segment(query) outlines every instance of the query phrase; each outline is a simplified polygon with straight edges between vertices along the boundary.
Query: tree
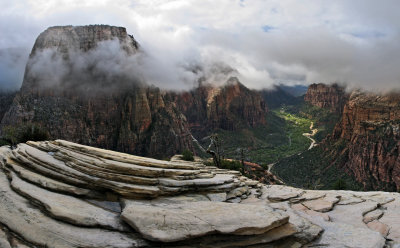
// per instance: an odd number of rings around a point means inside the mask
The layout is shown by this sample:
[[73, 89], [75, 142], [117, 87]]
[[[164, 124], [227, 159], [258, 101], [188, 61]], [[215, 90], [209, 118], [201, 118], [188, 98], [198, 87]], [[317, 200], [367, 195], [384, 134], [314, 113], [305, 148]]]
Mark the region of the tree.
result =
[[212, 134], [210, 137], [210, 144], [207, 149], [207, 153], [209, 153], [213, 158], [214, 165], [219, 168], [220, 168], [222, 163], [224, 152], [223, 153], [222, 143], [222, 139], [216, 134]]
[[18, 143], [18, 139], [17, 135], [18, 131], [16, 127], [14, 126], [7, 126], [3, 128], [3, 139], [13, 146], [14, 146]]
[[240, 170], [242, 174], [244, 174], [246, 170], [246, 168], [245, 161], [247, 156], [248, 150], [245, 148], [239, 148], [235, 151], [238, 153], [238, 160], [240, 161], [241, 165], [241, 170]]
[[14, 146], [18, 144], [19, 143], [23, 143], [27, 141], [41, 141], [46, 140], [48, 139], [48, 135], [46, 131], [45, 131], [37, 125], [32, 123], [26, 123], [28, 124], [23, 124], [19, 126], [7, 126], [3, 128], [3, 135], [2, 139], [8, 143], [12, 146]]
[[190, 150], [186, 149], [185, 149], [182, 154], [182, 159], [186, 161], [194, 161], [194, 157], [192, 152]]

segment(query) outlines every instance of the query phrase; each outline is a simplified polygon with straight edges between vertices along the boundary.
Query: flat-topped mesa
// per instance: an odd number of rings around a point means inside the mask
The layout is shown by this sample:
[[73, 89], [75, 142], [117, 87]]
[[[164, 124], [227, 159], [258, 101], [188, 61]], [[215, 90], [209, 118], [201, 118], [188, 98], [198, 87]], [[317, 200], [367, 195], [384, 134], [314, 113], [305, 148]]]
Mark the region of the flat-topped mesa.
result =
[[48, 134], [49, 139], [66, 139], [83, 144], [135, 154], [156, 157], [172, 156], [186, 149], [194, 150], [188, 124], [184, 115], [178, 111], [174, 103], [168, 100], [158, 88], [147, 86], [141, 65], [142, 53], [133, 37], [127, 33], [126, 28], [103, 25], [91, 25], [89, 26], [74, 26], [52, 27], [40, 34], [36, 41], [26, 67], [24, 79], [21, 88], [7, 108], [0, 108], [0, 118], [6, 110], [0, 124], [0, 130], [9, 126], [21, 126], [32, 123]]
[[[21, 91], [21, 93], [35, 92], [39, 88], [52, 92], [62, 87], [62, 91], [75, 89], [74, 80], [79, 84], [87, 84], [91, 81], [101, 81], [93, 85], [92, 90], [96, 87], [100, 87], [104, 83], [110, 84], [114, 80], [125, 80], [118, 77], [124, 72], [114, 73], [108, 68], [116, 64], [115, 59], [121, 59], [120, 63], [124, 64], [128, 62], [122, 57], [132, 55], [138, 51], [138, 43], [132, 36], [127, 34], [126, 28], [106, 25], [89, 25], [87, 26], [57, 26], [48, 28], [38, 36], [33, 47], [27, 64]], [[106, 81], [107, 76], [112, 79], [110, 82]], [[106, 62], [113, 58], [112, 62]], [[115, 71], [121, 70], [113, 68]], [[105, 65], [101, 66], [100, 62]]]
[[0, 147], [0, 247], [63, 247], [67, 248], [88, 247], [113, 248], [144, 247], [254, 247], [294, 247], [313, 246], [382, 248], [387, 247], [397, 247], [400, 243], [400, 227], [399, 222], [400, 194], [379, 192], [321, 191], [299, 189], [280, 185], [264, 185], [244, 177], [239, 173], [204, 165], [200, 162], [181, 161], [177, 155], [170, 162], [131, 155], [82, 145], [62, 140], [20, 143], [14, 150], [6, 146]]
[[63, 53], [67, 53], [72, 50], [80, 50], [85, 52], [96, 47], [101, 42], [116, 39], [121, 43], [124, 44], [124, 48], [130, 54], [135, 52], [138, 48], [138, 44], [132, 36], [127, 34], [126, 28], [106, 25], [89, 25], [87, 26], [58, 26], [50, 27], [40, 34], [36, 40], [32, 50], [31, 57], [35, 55], [36, 52], [46, 49], [56, 49], [57, 52]]

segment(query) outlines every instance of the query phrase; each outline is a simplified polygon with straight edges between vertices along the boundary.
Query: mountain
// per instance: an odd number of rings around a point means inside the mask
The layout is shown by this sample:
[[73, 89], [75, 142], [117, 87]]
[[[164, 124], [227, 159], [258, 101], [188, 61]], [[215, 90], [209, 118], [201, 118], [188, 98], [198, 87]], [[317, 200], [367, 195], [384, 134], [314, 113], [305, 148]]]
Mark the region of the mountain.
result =
[[346, 101], [347, 96], [344, 88], [336, 84], [328, 85], [320, 83], [318, 84], [311, 84], [308, 89], [304, 97], [304, 100], [314, 106], [327, 109], [333, 112], [340, 113]]
[[234, 77], [231, 77], [225, 85], [218, 87], [211, 85], [201, 85], [189, 92], [175, 93], [170, 93], [177, 107], [186, 117], [192, 132], [199, 135], [195, 136], [203, 137], [216, 129], [220, 129], [234, 131], [243, 128], [248, 128], [266, 124], [267, 105], [258, 93], [247, 88]]
[[286, 90], [291, 88], [289, 87], [283, 88], [283, 86], [279, 85], [274, 85], [272, 89], [264, 89], [259, 91], [260, 94], [264, 100], [267, 104], [268, 107], [272, 109], [277, 108], [283, 105], [295, 105], [299, 103], [300, 99], [290, 93]]
[[[98, 48], [107, 43], [117, 41], [116, 51], [126, 56], [140, 52], [137, 43], [132, 36], [127, 35], [125, 28], [102, 25], [93, 25], [89, 26], [77, 26], [51, 27], [39, 35], [32, 50], [27, 66], [22, 87], [2, 121], [1, 126], [16, 125], [26, 123], [35, 123], [48, 132], [51, 138], [64, 138], [69, 140], [120, 151], [161, 157], [179, 152], [186, 148], [192, 149], [192, 140], [185, 117], [177, 111], [172, 102], [165, 101], [160, 90], [156, 88], [137, 83], [131, 79], [111, 74], [106, 70], [96, 70], [96, 66], [110, 58], [104, 56]], [[61, 71], [68, 71], [57, 78], [53, 77]], [[98, 64], [90, 64], [92, 55]], [[74, 67], [78, 62], [81, 68]], [[51, 60], [46, 61], [48, 53]], [[54, 71], [48, 72], [48, 66]], [[52, 77], [43, 77], [48, 75]]]
[[102, 25], [64, 26], [51, 27], [39, 35], [34, 45], [27, 64], [22, 86], [1, 122], [1, 127], [22, 125], [26, 123], [33, 123], [47, 133], [50, 139], [61, 138], [80, 143], [125, 152], [161, 158], [166, 158], [187, 149], [194, 150], [192, 132], [207, 136], [216, 129], [233, 130], [265, 124], [266, 105], [258, 93], [247, 88], [235, 78], [230, 78], [223, 86], [201, 85], [188, 92], [168, 92], [149, 86], [137, 68], [144, 53], [135, 39], [127, 33], [125, 28]]
[[287, 85], [279, 84], [278, 87], [280, 88], [291, 95], [297, 97], [302, 96], [307, 92], [308, 88], [307, 86], [299, 84], [295, 85]]

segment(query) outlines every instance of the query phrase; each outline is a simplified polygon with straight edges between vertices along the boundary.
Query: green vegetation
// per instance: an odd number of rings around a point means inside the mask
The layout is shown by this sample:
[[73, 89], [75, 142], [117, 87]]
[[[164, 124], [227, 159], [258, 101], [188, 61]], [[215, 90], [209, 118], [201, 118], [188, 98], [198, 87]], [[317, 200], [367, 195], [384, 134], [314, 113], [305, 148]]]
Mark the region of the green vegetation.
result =
[[192, 152], [190, 150], [186, 149], [185, 149], [182, 154], [182, 159], [186, 161], [194, 161], [194, 157]]
[[14, 145], [28, 141], [40, 141], [47, 140], [48, 136], [47, 132], [42, 129], [39, 125], [31, 123], [21, 125], [17, 126], [7, 126], [3, 128], [3, 135], [0, 139], [0, 145]]
[[[225, 157], [241, 160], [240, 149], [245, 149], [246, 153], [245, 160], [265, 165], [275, 162], [283, 158], [306, 150], [309, 146], [311, 141], [302, 134], [310, 132], [311, 120], [299, 116], [295, 114], [289, 113], [282, 110], [273, 110], [268, 113], [266, 120], [268, 124], [265, 126], [261, 126], [249, 129], [244, 129], [232, 132], [233, 131], [220, 130], [216, 132], [221, 139]], [[207, 139], [203, 144], [204, 147], [208, 146]]]
[[[266, 118], [267, 125], [234, 131], [219, 130], [215, 133], [222, 139], [223, 155], [224, 158], [231, 158], [237, 160], [234, 162], [223, 159], [222, 168], [244, 171], [243, 167], [239, 161], [243, 159], [246, 161], [257, 163], [266, 169], [269, 164], [275, 163], [271, 171], [289, 185], [310, 189], [338, 189], [361, 190], [362, 186], [340, 168], [336, 165], [341, 162], [341, 157], [333, 159], [329, 157], [328, 153], [318, 146], [308, 151], [311, 141], [302, 134], [306, 133], [310, 133], [310, 127], [313, 122], [313, 128], [317, 128], [318, 132], [313, 137], [317, 142], [321, 142], [327, 135], [333, 132], [334, 127], [339, 119], [339, 115], [322, 108], [312, 106], [306, 103], [295, 105], [284, 105], [277, 109], [270, 110]], [[334, 149], [338, 149], [344, 145], [339, 142], [334, 145]], [[207, 146], [207, 139], [203, 142], [203, 146]], [[244, 150], [246, 151], [243, 157]]]
[[[244, 168], [241, 162], [237, 160], [226, 159], [222, 159], [224, 160], [221, 160], [221, 164], [219, 168], [223, 169], [234, 170], [242, 172], [242, 174], [248, 177], [251, 177], [251, 175], [247, 173], [247, 172]], [[208, 166], [216, 166], [213, 162], [209, 161], [205, 163]]]
[[287, 106], [283, 107], [286, 111], [311, 120], [315, 123], [314, 128], [318, 128], [318, 132], [315, 134], [314, 138], [317, 142], [321, 142], [327, 135], [332, 133], [335, 126], [338, 121], [339, 121], [340, 117], [338, 113], [333, 113], [326, 109], [311, 105], [307, 103], [302, 103], [301, 105]]
[[346, 182], [343, 179], [339, 178], [333, 185], [333, 189], [336, 190], [346, 190], [347, 188]]
[[[299, 154], [297, 154], [281, 160], [273, 166], [272, 172], [282, 179], [286, 183], [291, 186], [309, 189], [335, 189], [358, 190], [362, 190], [362, 186], [355, 181], [355, 179], [350, 176], [342, 169], [338, 167], [336, 163], [332, 163], [333, 159], [319, 146]], [[341, 161], [338, 157], [336, 161]]]

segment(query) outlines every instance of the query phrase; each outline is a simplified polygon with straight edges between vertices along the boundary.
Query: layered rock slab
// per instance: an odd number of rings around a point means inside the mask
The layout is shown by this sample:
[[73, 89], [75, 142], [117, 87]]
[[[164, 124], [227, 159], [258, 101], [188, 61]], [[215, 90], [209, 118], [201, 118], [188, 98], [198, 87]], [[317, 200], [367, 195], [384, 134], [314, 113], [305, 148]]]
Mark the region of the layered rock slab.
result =
[[321, 191], [298, 189], [281, 185], [263, 185], [244, 177], [238, 172], [220, 169], [210, 166], [205, 166], [198, 162], [185, 162], [176, 158], [172, 161], [161, 161], [84, 146], [59, 140], [48, 142], [29, 142], [13, 148], [0, 146], [0, 229], [0, 241], [2, 246], [19, 247], [174, 247], [308, 247], [395, 247], [400, 244], [399, 223], [400, 194], [395, 193], [375, 192]]
[[5, 174], [0, 173], [0, 222], [15, 233], [22, 237], [28, 242], [34, 245], [46, 247], [105, 247], [117, 247], [121, 248], [136, 247], [141, 247], [145, 245], [145, 241], [137, 237], [133, 234], [126, 234], [94, 228], [84, 228], [66, 224], [57, 221], [46, 215], [36, 208], [32, 208], [30, 203], [11, 189]]
[[11, 182], [11, 186], [14, 190], [30, 199], [35, 203], [42, 207], [57, 219], [61, 219], [67, 222], [78, 225], [93, 227], [100, 226], [111, 229], [115, 229], [121, 231], [125, 231], [129, 230], [120, 220], [118, 214], [111, 212], [74, 197], [51, 192], [28, 183], [20, 179], [13, 173], [11, 173], [12, 180]]
[[145, 237], [151, 240], [165, 242], [170, 242], [183, 240], [214, 233], [238, 235], [253, 235], [265, 233], [288, 222], [289, 217], [285, 213], [278, 212], [267, 206], [254, 206], [250, 207], [243, 204], [233, 204], [218, 202], [192, 202], [184, 204], [155, 205], [130, 203], [124, 209], [122, 213], [122, 218]]

